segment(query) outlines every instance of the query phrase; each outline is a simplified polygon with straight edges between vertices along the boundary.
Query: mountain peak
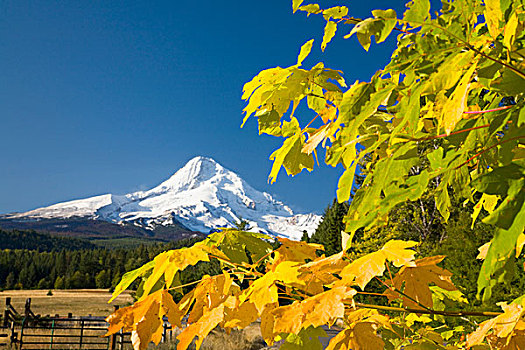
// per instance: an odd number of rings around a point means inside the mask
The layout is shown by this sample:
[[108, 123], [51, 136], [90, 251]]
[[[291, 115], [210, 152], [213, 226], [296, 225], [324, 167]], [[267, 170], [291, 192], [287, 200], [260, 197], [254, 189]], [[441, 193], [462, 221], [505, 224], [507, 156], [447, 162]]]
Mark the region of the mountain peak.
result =
[[202, 156], [198, 156], [191, 159], [181, 168], [176, 172], [167, 180], [160, 184], [156, 189], [167, 190], [167, 189], [179, 191], [184, 190], [188, 190], [197, 187], [202, 183], [208, 181], [214, 177], [226, 173], [234, 174], [228, 170], [211, 158]]
[[78, 216], [118, 223], [128, 222], [138, 226], [152, 229], [160, 225], [181, 224], [192, 231], [208, 232], [213, 229], [233, 226], [242, 219], [248, 221], [251, 229], [256, 231], [280, 234], [291, 238], [300, 239], [304, 229], [313, 232], [320, 220], [316, 214], [294, 214], [290, 208], [267, 193], [258, 191], [253, 188], [234, 172], [225, 168], [210, 157], [197, 156], [191, 159], [168, 179], [152, 189], [121, 195], [106, 195], [62, 203], [28, 212], [11, 215], [11, 218], [58, 218]]

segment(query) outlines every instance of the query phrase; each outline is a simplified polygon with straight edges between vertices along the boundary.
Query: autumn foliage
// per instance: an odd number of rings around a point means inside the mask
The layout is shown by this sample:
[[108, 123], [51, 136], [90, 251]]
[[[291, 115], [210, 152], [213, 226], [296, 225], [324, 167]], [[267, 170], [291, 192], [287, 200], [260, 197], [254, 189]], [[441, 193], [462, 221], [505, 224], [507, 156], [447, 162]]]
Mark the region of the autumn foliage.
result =
[[[293, 0], [292, 11], [321, 16], [326, 23], [321, 45], [323, 52], [338, 31], [345, 31], [346, 38], [355, 36], [366, 51], [374, 38], [378, 44], [396, 32], [398, 43], [390, 62], [367, 82], [355, 82], [348, 88], [341, 72], [318, 63], [309, 70], [301, 66], [313, 47], [314, 39], [302, 45], [295, 66], [265, 69], [244, 86], [242, 98], [247, 100], [243, 125], [252, 117], [258, 120], [259, 133], [283, 138], [283, 145], [271, 154], [270, 183], [275, 181], [282, 166], [292, 176], [305, 169], [312, 170], [319, 150], [324, 149], [326, 163], [333, 166], [340, 164], [346, 169], [339, 180], [337, 194], [340, 203], [349, 200], [356, 170], [367, 176], [353, 197], [346, 218], [341, 252], [330, 256], [318, 255], [323, 246], [280, 238], [277, 249], [270, 244], [273, 238], [262, 234], [226, 229], [189, 248], [164, 252], [143, 267], [127, 273], [115, 291], [115, 297], [139, 277], [143, 281], [138, 302], [109, 316], [109, 335], [123, 329], [132, 332], [133, 346], [138, 350], [160, 340], [164, 315], [174, 327], [185, 326], [178, 337], [178, 349], [186, 349], [194, 339], [198, 346], [217, 325], [228, 331], [261, 320], [261, 332], [268, 345], [283, 339], [282, 349], [320, 349], [321, 326], [340, 326], [340, 332], [330, 342], [327, 349], [456, 349], [474, 347], [481, 349], [525, 349], [525, 296], [499, 304], [501, 312], [454, 310], [449, 301], [468, 303], [451, 281], [451, 273], [438, 265], [445, 256], [415, 257], [416, 242], [392, 240], [375, 252], [351, 260], [352, 239], [356, 231], [376, 229], [389, 223], [389, 213], [399, 204], [432, 195], [444, 222], [448, 220], [453, 200], [474, 205], [473, 222], [480, 219], [495, 227], [494, 238], [481, 248], [480, 258], [484, 260], [478, 279], [478, 303], [490, 303], [493, 287], [511, 280], [525, 242], [524, 130], [525, 118], [525, 6], [522, 0], [443, 0], [441, 11], [431, 13], [430, 0], [412, 0], [401, 16], [393, 10], [373, 10], [370, 19], [353, 18], [345, 5], [324, 9], [320, 5]], [[187, 266], [219, 260], [223, 272], [182, 286], [178, 276]], [[304, 100], [314, 117], [296, 116], [296, 107]], [[172, 295], [186, 291], [176, 304]], [[363, 296], [373, 296], [373, 303], [363, 303]]]

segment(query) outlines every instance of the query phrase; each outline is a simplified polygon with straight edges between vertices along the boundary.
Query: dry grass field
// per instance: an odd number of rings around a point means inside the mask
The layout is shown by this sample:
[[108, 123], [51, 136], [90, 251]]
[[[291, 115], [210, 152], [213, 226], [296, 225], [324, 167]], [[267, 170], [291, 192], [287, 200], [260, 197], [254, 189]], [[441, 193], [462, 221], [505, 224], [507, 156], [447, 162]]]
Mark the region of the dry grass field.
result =
[[47, 296], [48, 290], [9, 290], [0, 292], [0, 309], [4, 306], [6, 297], [12, 297], [12, 304], [18, 312], [23, 313], [25, 302], [27, 298], [31, 298], [31, 310], [36, 314], [53, 316], [57, 314], [64, 316], [71, 312], [75, 316], [85, 316], [89, 315], [96, 316], [108, 316], [114, 309], [113, 305], [126, 306], [130, 305], [134, 301], [128, 292], [123, 293], [110, 304], [107, 303], [112, 294], [105, 290], [79, 289], [81, 290], [52, 290], [53, 295]]

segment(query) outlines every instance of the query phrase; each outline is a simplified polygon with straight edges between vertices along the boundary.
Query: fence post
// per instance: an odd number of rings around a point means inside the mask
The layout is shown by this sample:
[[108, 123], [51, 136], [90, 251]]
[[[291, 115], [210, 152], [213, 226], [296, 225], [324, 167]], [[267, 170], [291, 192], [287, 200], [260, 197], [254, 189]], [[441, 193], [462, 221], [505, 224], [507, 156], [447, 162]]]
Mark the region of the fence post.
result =
[[81, 322], [80, 337], [79, 350], [82, 348], [83, 339], [84, 327], [84, 321], [82, 318]]
[[119, 346], [119, 350], [123, 350], [124, 348], [124, 335], [122, 329], [119, 330], [120, 341]]
[[52, 328], [50, 342], [50, 350], [52, 349], [53, 345], [54, 336], [55, 324], [55, 319], [53, 319], [52, 324]]
[[25, 303], [24, 314], [25, 318], [28, 319], [30, 318], [28, 317], [34, 316], [34, 315], [31, 310], [31, 298], [27, 298]]
[[6, 297], [6, 302], [3, 318], [3, 328], [7, 328], [9, 326], [10, 312], [11, 301], [11, 297]]
[[14, 348], [14, 347], [16, 343], [16, 337], [15, 326], [15, 322], [13, 321], [11, 321], [9, 333], [8, 340], [8, 348]]
[[8, 309], [7, 308], [4, 310], [3, 321], [3, 328], [7, 328], [9, 324], [9, 319], [10, 314]]
[[22, 321], [22, 323], [20, 331], [20, 338], [18, 342], [19, 342], [19, 350], [21, 350], [23, 346], [23, 335], [26, 319], [26, 317], [24, 317]]
[[[116, 348], [117, 336], [116, 332], [115, 334], [112, 334], [110, 338], [109, 349], [110, 350], [115, 350]], [[116, 312], [119, 308], [119, 306], [118, 305], [114, 305], [114, 309]]]

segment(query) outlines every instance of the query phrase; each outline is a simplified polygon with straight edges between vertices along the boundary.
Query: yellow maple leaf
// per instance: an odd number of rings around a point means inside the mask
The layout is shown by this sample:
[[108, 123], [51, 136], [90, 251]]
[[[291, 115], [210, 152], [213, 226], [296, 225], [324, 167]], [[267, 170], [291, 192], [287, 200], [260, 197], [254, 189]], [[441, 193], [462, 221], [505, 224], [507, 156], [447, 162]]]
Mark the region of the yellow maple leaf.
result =
[[385, 264], [387, 260], [392, 262], [397, 267], [408, 265], [409, 266], [413, 265], [413, 259], [416, 252], [408, 248], [414, 247], [418, 243], [411, 241], [407, 241], [391, 240], [385, 244], [381, 250], [368, 254], [353, 261], [341, 271], [342, 280], [337, 284], [343, 284], [358, 285], [362, 290], [375, 276], [381, 276], [385, 270]]
[[524, 308], [521, 304], [515, 303], [507, 304], [502, 302], [501, 306], [504, 312], [502, 314], [481, 323], [478, 328], [467, 336], [467, 347], [471, 347], [478, 344], [482, 344], [485, 338], [490, 338], [490, 342], [499, 344], [497, 348], [512, 349], [522, 349], [525, 344], [525, 321], [523, 320]]
[[275, 271], [269, 271], [261, 277], [252, 282], [250, 286], [239, 296], [239, 299], [242, 303], [248, 300], [254, 304], [260, 314], [262, 313], [266, 306], [266, 305], [276, 303], [278, 300], [278, 290], [276, 283], [292, 286], [301, 287], [305, 287], [305, 282], [299, 278], [299, 269], [301, 265], [299, 263], [291, 261], [284, 261], [276, 266]]
[[503, 15], [501, 8], [500, 1], [498, 0], [485, 0], [485, 6], [484, 15], [490, 35], [491, 34], [492, 38], [496, 39], [498, 35], [502, 32], [503, 28], [501, 27], [499, 23], [502, 19]]
[[463, 118], [463, 113], [466, 109], [466, 102], [470, 87], [470, 82], [473, 74], [477, 66], [477, 61], [473, 61], [467, 70], [456, 87], [454, 91], [444, 104], [441, 113], [440, 123], [444, 128], [447, 135], [454, 130], [455, 126]]
[[417, 245], [417, 242], [412, 241], [390, 240], [384, 246], [381, 250], [387, 260], [391, 261], [396, 267], [407, 266], [415, 266], [413, 261], [414, 259], [415, 251], [408, 249]]
[[341, 286], [326, 291], [298, 302], [297, 301], [290, 305], [279, 307], [273, 310], [274, 319], [273, 334], [277, 335], [281, 333], [291, 333], [296, 334], [302, 329], [308, 328], [310, 326], [317, 327], [323, 325], [331, 325], [339, 318], [343, 318], [345, 311], [345, 303], [351, 302], [356, 291], [345, 286]]
[[177, 350], [184, 350], [188, 348], [194, 338], [197, 336], [198, 338], [196, 342], [196, 349], [199, 349], [205, 337], [218, 325], [223, 321], [224, 317], [224, 304], [222, 304], [217, 307], [206, 312], [198, 321], [187, 326], [176, 338], [180, 341], [177, 345]]
[[274, 330], [273, 332], [275, 320], [273, 313], [272, 315], [272, 310], [277, 307], [277, 303], [267, 305], [263, 313], [261, 313], [261, 334], [265, 341], [269, 346], [273, 345], [275, 339]]
[[377, 335], [376, 331], [377, 325], [371, 322], [361, 322], [345, 329], [332, 338], [327, 346], [326, 350], [380, 350], [384, 349], [385, 342]]
[[353, 300], [353, 296], [356, 294], [356, 290], [346, 287], [335, 287], [325, 292], [306, 299], [301, 302], [301, 307], [304, 314], [303, 328], [306, 328], [310, 326], [317, 327], [323, 325], [333, 325], [337, 318], [341, 318], [344, 316], [345, 308], [345, 304], [349, 303]]
[[321, 257], [313, 261], [303, 265], [298, 270], [300, 274], [298, 278], [304, 282], [305, 286], [305, 292], [313, 294], [317, 294], [324, 291], [324, 286], [329, 286], [340, 279], [334, 275], [340, 274], [341, 270], [349, 264], [348, 261], [344, 260], [344, 252], [339, 253], [326, 257]]
[[269, 271], [262, 277], [252, 282], [248, 289], [246, 289], [240, 297], [240, 301], [244, 303], [247, 299], [254, 304], [259, 313], [263, 311], [267, 304], [277, 303], [278, 299], [278, 290], [275, 284], [276, 279], [275, 272]]
[[191, 311], [188, 317], [188, 322], [192, 323], [197, 321], [209, 310], [215, 308], [222, 303], [231, 295], [237, 294], [239, 291], [239, 287], [233, 284], [233, 280], [229, 274], [225, 272], [222, 274], [211, 277], [209, 276], [204, 276], [201, 282], [193, 289], [191, 300], [187, 302], [191, 304], [194, 299], [195, 302]]
[[175, 326], [181, 326], [182, 313], [174, 302], [173, 299], [167, 290], [159, 290], [130, 306], [117, 310], [105, 319], [109, 324], [107, 335], [113, 334], [117, 332], [121, 329], [132, 332], [132, 343], [135, 350], [143, 350], [147, 348], [148, 344], [152, 341], [158, 344], [161, 340], [163, 328], [163, 317], [167, 316], [170, 323]]
[[293, 241], [283, 237], [278, 238], [281, 245], [279, 248], [274, 251], [275, 256], [271, 264], [270, 269], [275, 270], [275, 268], [279, 263], [283, 261], [298, 262], [304, 262], [307, 260], [313, 260], [317, 258], [316, 250], [324, 250], [324, 248], [321, 244], [308, 243], [301, 241]]
[[238, 304], [233, 307], [225, 309], [225, 321], [224, 328], [237, 328], [241, 329], [246, 327], [256, 320], [259, 316], [258, 310], [253, 303], [249, 302], [244, 302], [246, 303]]
[[154, 266], [150, 276], [149, 276], [144, 284], [143, 291], [144, 291], [141, 299], [146, 297], [162, 276], [165, 276], [165, 281], [171, 283], [174, 279], [176, 272], [181, 271], [191, 265], [194, 265], [201, 261], [209, 261], [209, 253], [217, 251], [215, 247], [210, 247], [203, 243], [201, 241], [193, 246], [164, 252], [156, 256], [154, 260]]
[[[393, 279], [394, 288], [405, 293], [402, 297], [403, 301], [403, 305], [411, 307], [421, 307], [420, 305], [430, 308], [433, 306], [432, 292], [430, 288], [430, 284], [434, 284], [448, 291], [457, 290], [451, 280], [452, 273], [447, 270], [435, 265], [443, 260], [446, 256], [434, 256], [421, 259], [415, 261], [416, 267], [406, 266], [402, 267]], [[392, 300], [398, 298], [400, 295], [394, 291], [389, 290], [384, 293]]]

